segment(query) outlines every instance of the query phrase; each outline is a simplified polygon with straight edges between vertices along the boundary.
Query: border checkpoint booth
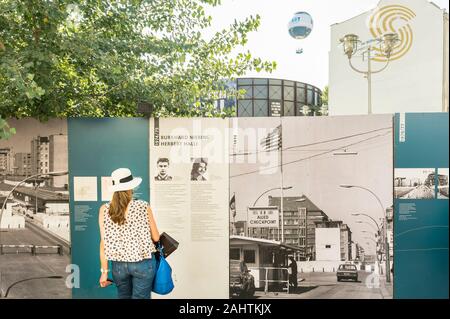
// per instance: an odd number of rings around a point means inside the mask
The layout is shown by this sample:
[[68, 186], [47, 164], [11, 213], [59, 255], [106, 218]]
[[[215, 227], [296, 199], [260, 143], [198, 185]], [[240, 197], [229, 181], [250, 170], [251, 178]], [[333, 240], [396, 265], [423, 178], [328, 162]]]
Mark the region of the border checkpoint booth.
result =
[[230, 238], [230, 260], [243, 260], [254, 277], [256, 289], [264, 289], [265, 292], [279, 290], [285, 290], [289, 293], [288, 266], [288, 257], [300, 252], [303, 248], [285, 244], [278, 241], [242, 236], [232, 235]]

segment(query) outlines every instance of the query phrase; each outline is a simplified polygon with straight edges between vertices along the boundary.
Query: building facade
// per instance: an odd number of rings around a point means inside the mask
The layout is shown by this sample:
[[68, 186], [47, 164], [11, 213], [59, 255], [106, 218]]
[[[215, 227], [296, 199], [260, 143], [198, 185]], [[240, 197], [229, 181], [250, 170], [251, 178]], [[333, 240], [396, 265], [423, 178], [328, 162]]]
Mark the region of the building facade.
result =
[[227, 84], [243, 94], [239, 95], [237, 99], [233, 98], [229, 99], [225, 97], [217, 101], [217, 106], [219, 109], [236, 107], [236, 113], [237, 117], [257, 117], [280, 116], [303, 116], [326, 115], [328, 109], [322, 109], [321, 90], [313, 85], [301, 82], [288, 80], [267, 78], [238, 78], [235, 83]]
[[10, 174], [12, 171], [12, 155], [11, 148], [7, 147], [0, 149], [0, 174], [3, 175]]
[[335, 227], [330, 227], [333, 226], [329, 223], [317, 223], [317, 228], [315, 229], [316, 237], [315, 247], [316, 253], [316, 260], [321, 261], [337, 261], [341, 260], [341, 250], [340, 237], [341, 235], [339, 225], [335, 225]]
[[344, 261], [348, 261], [353, 260], [352, 255], [352, 233], [350, 229], [347, 224], [341, 224], [340, 228], [341, 246], [341, 260]]
[[49, 137], [44, 137], [38, 136], [33, 138], [31, 142], [31, 159], [32, 175], [36, 174], [47, 173], [49, 172]]
[[26, 187], [19, 187], [13, 192], [13, 196], [15, 200], [31, 209], [35, 213], [41, 213], [57, 215], [67, 215], [69, 212], [69, 197], [67, 194], [59, 193], [45, 189], [37, 187], [32, 188]]
[[[301, 196], [283, 197], [283, 207], [284, 213], [283, 217], [284, 227], [284, 243], [295, 246], [302, 248], [297, 253], [295, 257], [298, 260], [315, 260], [315, 226], [317, 221], [321, 221], [328, 220], [328, 216], [307, 197], [308, 196]], [[269, 206], [277, 206], [281, 211], [281, 197], [277, 197], [269, 196]], [[279, 238], [278, 234], [279, 230], [274, 228], [271, 233], [268, 234], [274, 239]]]
[[[57, 172], [68, 171], [68, 139], [67, 135], [61, 134], [49, 136], [49, 171], [53, 172]], [[67, 187], [68, 183], [68, 174], [65, 175], [52, 177], [51, 186], [59, 188]]]
[[22, 153], [16, 153], [14, 156], [14, 169], [15, 169], [14, 173], [15, 175], [24, 176], [28, 176], [32, 175], [31, 158], [31, 153], [24, 153], [20, 152]]
[[[331, 28], [331, 38], [329, 60], [329, 115], [351, 115], [368, 113], [368, 82], [364, 75], [356, 72], [349, 65], [348, 58], [345, 54], [340, 40], [347, 34], [356, 34], [361, 42], [381, 37], [384, 33], [395, 32], [399, 36], [399, 40], [392, 53], [388, 67], [379, 73], [373, 74], [371, 87], [372, 97], [372, 113], [437, 112], [448, 112], [449, 88], [448, 84], [449, 74], [449, 39], [448, 13], [428, 0], [381, 0], [375, 8], [342, 22], [333, 24]], [[387, 60], [377, 46], [372, 52], [371, 67], [373, 71], [382, 69], [386, 64]], [[352, 57], [352, 64], [360, 70], [366, 71], [368, 67], [368, 59], [359, 52]]]

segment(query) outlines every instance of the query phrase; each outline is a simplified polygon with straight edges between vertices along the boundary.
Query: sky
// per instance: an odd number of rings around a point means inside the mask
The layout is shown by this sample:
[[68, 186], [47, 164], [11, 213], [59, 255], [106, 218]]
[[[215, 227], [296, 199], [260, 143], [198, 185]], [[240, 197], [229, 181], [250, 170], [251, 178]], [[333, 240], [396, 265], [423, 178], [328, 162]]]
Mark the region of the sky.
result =
[[[380, 0], [305, 0], [301, 1], [285, 0], [223, 0], [221, 5], [207, 11], [213, 18], [211, 29], [203, 32], [207, 35], [213, 31], [225, 28], [235, 20], [244, 20], [247, 16], [259, 14], [261, 18], [261, 24], [258, 30], [249, 35], [249, 40], [245, 48], [250, 50], [253, 56], [261, 58], [265, 60], [277, 62], [277, 69], [271, 74], [251, 72], [246, 76], [269, 77], [305, 82], [314, 85], [322, 89], [328, 82], [328, 53], [330, 49], [330, 25], [341, 22], [374, 8]], [[315, 26], [309, 37], [303, 40], [296, 40], [290, 37], [287, 26], [294, 13], [299, 11], [307, 11], [312, 17]], [[449, 11], [449, 0], [434, 0], [433, 2], [440, 7]], [[297, 48], [303, 48], [303, 54], [296, 54]]]
[[59, 119], [51, 119], [47, 122], [42, 123], [35, 119], [31, 118], [17, 120], [15, 119], [9, 119], [8, 122], [9, 126], [15, 128], [18, 133], [13, 135], [9, 140], [1, 139], [0, 142], [0, 148], [5, 147], [11, 147], [13, 154], [22, 152], [27, 153], [31, 153], [31, 140], [39, 135], [42, 136], [46, 136], [60, 134], [67, 134], [67, 121]]

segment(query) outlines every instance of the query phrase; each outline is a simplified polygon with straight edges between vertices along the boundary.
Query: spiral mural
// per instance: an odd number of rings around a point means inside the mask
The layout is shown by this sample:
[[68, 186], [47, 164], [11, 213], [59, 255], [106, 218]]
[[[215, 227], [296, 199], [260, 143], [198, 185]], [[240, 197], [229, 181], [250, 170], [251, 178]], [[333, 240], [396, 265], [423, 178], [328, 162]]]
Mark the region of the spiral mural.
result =
[[[396, 60], [404, 56], [410, 49], [413, 43], [413, 31], [411, 26], [411, 22], [417, 15], [410, 9], [401, 5], [388, 5], [378, 8], [369, 18], [369, 27], [371, 35], [375, 38], [377, 38], [388, 32], [397, 32], [400, 41], [395, 45], [390, 60]], [[379, 48], [375, 48], [376, 55], [375, 53], [374, 61], [383, 62], [387, 60]]]

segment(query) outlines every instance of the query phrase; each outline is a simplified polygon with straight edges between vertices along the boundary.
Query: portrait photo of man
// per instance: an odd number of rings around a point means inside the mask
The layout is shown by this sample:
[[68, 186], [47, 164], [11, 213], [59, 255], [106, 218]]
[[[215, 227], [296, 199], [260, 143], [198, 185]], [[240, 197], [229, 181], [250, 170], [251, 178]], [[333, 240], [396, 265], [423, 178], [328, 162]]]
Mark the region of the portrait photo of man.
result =
[[155, 181], [171, 181], [173, 177], [168, 174], [170, 163], [168, 158], [158, 158], [157, 163], [157, 167], [158, 175], [154, 177]]

